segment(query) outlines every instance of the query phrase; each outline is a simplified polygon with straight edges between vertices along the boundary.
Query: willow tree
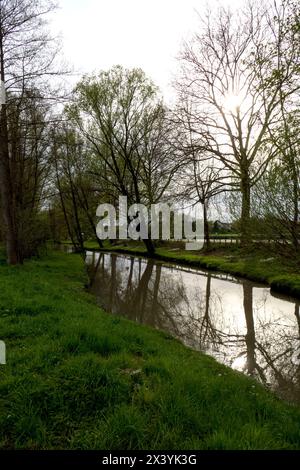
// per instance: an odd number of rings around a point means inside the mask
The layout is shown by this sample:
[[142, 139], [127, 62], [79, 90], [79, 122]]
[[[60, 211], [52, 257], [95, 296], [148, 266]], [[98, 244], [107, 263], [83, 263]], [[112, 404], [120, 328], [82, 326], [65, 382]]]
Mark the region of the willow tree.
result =
[[201, 20], [201, 29], [190, 41], [186, 43], [181, 54], [182, 71], [178, 84], [179, 98], [188, 96], [193, 103], [193, 111], [190, 117], [194, 131], [198, 134], [199, 147], [217, 158], [232, 175], [232, 187], [240, 192], [242, 197], [241, 220], [242, 239], [246, 243], [250, 237], [251, 189], [261, 178], [274, 154], [266, 151], [266, 144], [269, 138], [268, 129], [278, 125], [281, 103], [296, 93], [299, 88], [299, 70], [298, 61], [299, 51], [298, 30], [287, 27], [290, 9], [287, 1], [280, 5], [276, 3], [260, 5], [248, 3], [244, 10], [233, 13], [229, 10], [222, 8], [215, 13], [208, 12]]
[[[129, 204], [142, 203], [148, 205], [159, 201], [167, 189], [175, 172], [176, 164], [172, 150], [168, 143], [171, 131], [166, 119], [166, 110], [163, 105], [156, 86], [146, 76], [142, 70], [138, 69], [127, 70], [118, 65], [107, 71], [103, 71], [97, 76], [85, 77], [77, 86], [74, 92], [73, 102], [68, 109], [69, 116], [89, 143], [91, 151], [94, 157], [94, 172], [106, 188], [110, 196], [114, 193], [117, 199], [119, 195], [127, 196]], [[143, 240], [150, 254], [154, 253], [154, 246], [151, 238]]]

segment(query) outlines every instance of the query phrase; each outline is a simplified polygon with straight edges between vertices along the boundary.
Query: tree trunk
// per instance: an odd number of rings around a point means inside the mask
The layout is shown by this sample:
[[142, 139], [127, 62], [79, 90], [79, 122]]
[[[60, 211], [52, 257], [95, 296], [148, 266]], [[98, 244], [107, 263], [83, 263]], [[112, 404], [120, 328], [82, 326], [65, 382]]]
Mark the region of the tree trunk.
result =
[[14, 210], [13, 197], [10, 177], [9, 158], [7, 142], [6, 115], [6, 110], [3, 104], [1, 111], [0, 132], [0, 176], [1, 196], [1, 200], [4, 234], [6, 248], [7, 264], [15, 264], [19, 263], [18, 245], [15, 225], [14, 220]]
[[250, 222], [250, 186], [249, 175], [243, 177], [241, 181], [242, 204], [241, 217], [241, 242], [242, 246], [248, 245], [251, 239]]
[[[17, 264], [20, 262], [17, 233], [15, 221], [14, 204], [13, 190], [11, 178], [10, 161], [9, 157], [8, 138], [7, 111], [6, 104], [0, 104], [1, 108], [0, 125], [0, 175], [1, 197], [1, 201], [4, 233], [6, 248], [7, 264]], [[0, 62], [1, 72], [0, 79], [5, 84], [4, 63], [3, 42], [2, 29], [2, 25], [0, 22]]]
[[209, 225], [207, 215], [207, 201], [204, 201], [203, 206], [203, 213], [204, 231], [204, 240], [206, 249], [209, 249], [210, 247], [210, 240], [209, 229]]
[[298, 252], [299, 248], [299, 225], [298, 227], [299, 221], [299, 183], [298, 172], [297, 172], [295, 163], [293, 160], [292, 164], [292, 168], [293, 188], [293, 201], [294, 209], [292, 225], [292, 240], [295, 251]]
[[150, 239], [143, 239], [143, 241], [146, 247], [148, 255], [150, 256], [154, 256], [155, 252], [155, 249], [153, 241]]
[[103, 247], [103, 243], [101, 239], [97, 236], [97, 232], [96, 235], [95, 233], [96, 239], [100, 249], [104, 248]]
[[88, 219], [93, 232], [98, 244], [101, 249], [103, 248], [103, 244], [102, 240], [98, 237], [95, 223], [94, 222], [92, 215], [91, 217], [90, 209], [88, 201], [88, 197], [87, 197], [83, 186], [82, 185], [81, 190], [81, 191], [77, 190], [77, 196], [79, 200], [81, 207], [84, 211]]

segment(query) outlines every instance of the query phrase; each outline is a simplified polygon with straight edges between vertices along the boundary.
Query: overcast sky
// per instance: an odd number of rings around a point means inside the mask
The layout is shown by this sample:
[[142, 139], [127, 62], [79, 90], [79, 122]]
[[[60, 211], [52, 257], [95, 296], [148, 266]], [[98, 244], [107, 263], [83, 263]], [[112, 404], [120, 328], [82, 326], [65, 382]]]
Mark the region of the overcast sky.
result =
[[[161, 89], [167, 99], [172, 97], [170, 83], [176, 70], [176, 59], [183, 39], [196, 30], [198, 22], [195, 10], [203, 12], [208, 0], [59, 0], [60, 8], [54, 15], [52, 23], [53, 30], [62, 36], [64, 56], [68, 61], [79, 73], [85, 73], [107, 69], [116, 64], [120, 64], [129, 67], [141, 67], [155, 82]], [[219, 4], [225, 5], [229, 4], [238, 7], [242, 6], [244, 0], [209, 0], [210, 7]]]

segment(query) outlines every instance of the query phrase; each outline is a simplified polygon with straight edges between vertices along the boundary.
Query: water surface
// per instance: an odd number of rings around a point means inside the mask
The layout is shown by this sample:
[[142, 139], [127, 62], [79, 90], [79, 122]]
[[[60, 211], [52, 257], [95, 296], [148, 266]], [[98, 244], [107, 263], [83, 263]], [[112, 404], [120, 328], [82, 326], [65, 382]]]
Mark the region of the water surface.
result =
[[271, 293], [268, 287], [224, 274], [218, 274], [154, 261], [132, 256], [103, 253], [87, 252], [86, 257], [91, 279], [91, 290], [96, 297], [99, 304], [108, 311], [168, 332], [190, 347], [213, 356], [220, 362], [254, 377], [277, 392], [282, 398], [300, 403], [300, 318], [299, 309], [300, 301]]

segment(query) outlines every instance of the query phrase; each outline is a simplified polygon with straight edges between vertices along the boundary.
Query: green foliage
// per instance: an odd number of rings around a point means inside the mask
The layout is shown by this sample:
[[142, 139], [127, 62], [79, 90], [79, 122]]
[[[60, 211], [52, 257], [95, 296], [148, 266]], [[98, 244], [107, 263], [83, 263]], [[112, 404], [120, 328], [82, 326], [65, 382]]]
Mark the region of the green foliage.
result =
[[107, 202], [118, 200], [118, 195], [125, 195], [133, 202], [153, 203], [160, 199], [165, 190], [169, 185], [175, 170], [174, 153], [170, 145], [170, 124], [166, 119], [166, 109], [157, 88], [140, 68], [127, 69], [120, 66], [115, 66], [107, 71], [102, 71], [96, 76], [85, 76], [77, 85], [74, 91], [72, 103], [65, 109], [68, 117], [79, 129], [83, 137], [87, 139], [90, 150], [91, 171], [105, 194]]

